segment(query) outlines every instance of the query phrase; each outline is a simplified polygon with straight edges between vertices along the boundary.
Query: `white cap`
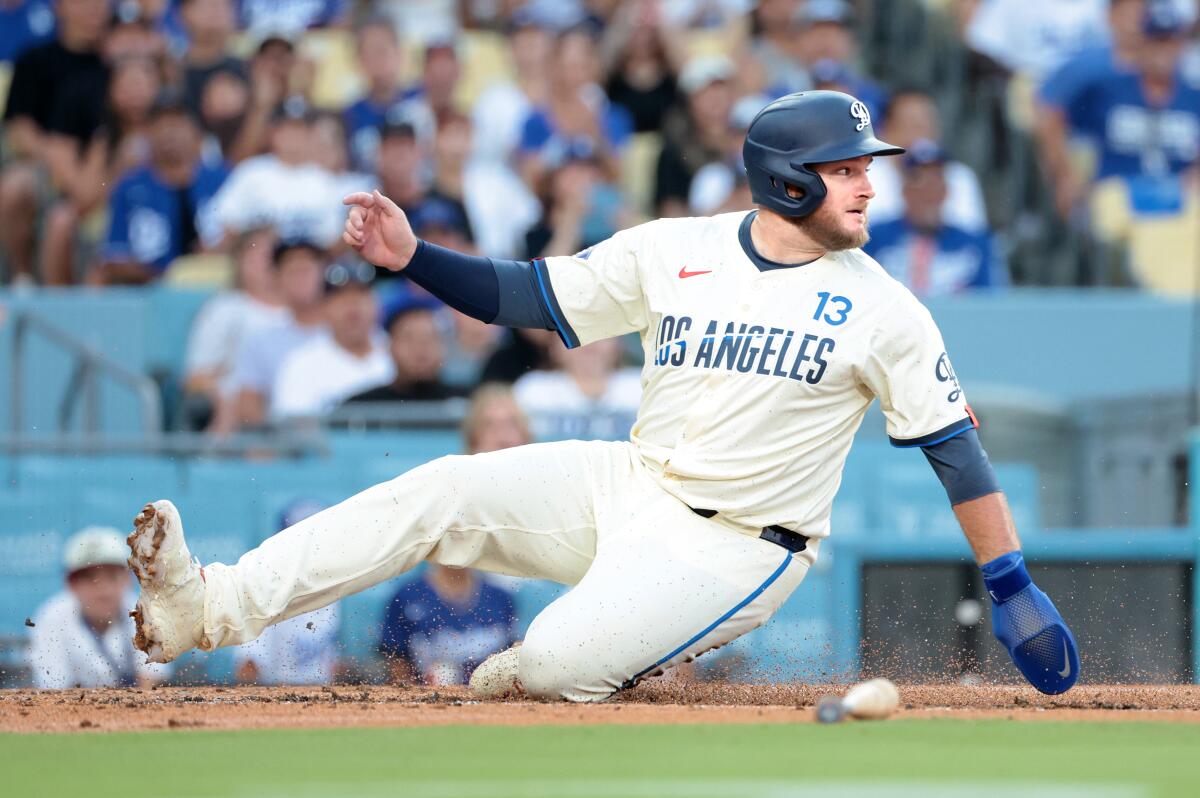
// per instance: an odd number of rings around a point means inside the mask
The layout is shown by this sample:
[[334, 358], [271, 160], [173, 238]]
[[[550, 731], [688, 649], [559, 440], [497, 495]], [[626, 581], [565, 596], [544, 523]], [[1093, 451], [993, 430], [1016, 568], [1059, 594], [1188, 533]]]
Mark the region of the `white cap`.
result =
[[64, 547], [63, 562], [66, 572], [71, 573], [94, 565], [126, 565], [129, 553], [123, 536], [118, 530], [109, 527], [91, 526], [79, 531], [69, 538]]
[[736, 67], [733, 61], [724, 55], [708, 55], [693, 58], [686, 63], [682, 69], [679, 79], [679, 85], [686, 94], [692, 94], [715, 82], [732, 80], [736, 73]]

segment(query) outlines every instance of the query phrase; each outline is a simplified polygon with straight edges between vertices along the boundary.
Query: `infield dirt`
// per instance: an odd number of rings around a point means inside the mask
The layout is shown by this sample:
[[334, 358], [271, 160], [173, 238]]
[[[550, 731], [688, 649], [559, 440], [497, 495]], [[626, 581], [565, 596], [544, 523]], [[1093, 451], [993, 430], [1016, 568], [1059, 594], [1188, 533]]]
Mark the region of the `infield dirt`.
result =
[[[406, 727], [458, 724], [483, 725], [564, 725], [667, 723], [793, 723], [814, 721], [814, 706], [822, 696], [844, 692], [845, 685], [755, 685], [671, 682], [645, 684], [600, 705], [579, 705], [533, 701], [477, 701], [463, 688], [352, 686], [320, 687], [219, 687], [40, 691], [0, 690], [0, 732], [121, 731], [188, 728], [241, 729], [257, 728]], [[1020, 720], [1149, 720], [1200, 724], [1200, 686], [1156, 686], [1134, 685], [1080, 686], [1061, 696], [1045, 696], [1023, 686], [900, 685], [902, 707], [895, 717], [1010, 718]]]

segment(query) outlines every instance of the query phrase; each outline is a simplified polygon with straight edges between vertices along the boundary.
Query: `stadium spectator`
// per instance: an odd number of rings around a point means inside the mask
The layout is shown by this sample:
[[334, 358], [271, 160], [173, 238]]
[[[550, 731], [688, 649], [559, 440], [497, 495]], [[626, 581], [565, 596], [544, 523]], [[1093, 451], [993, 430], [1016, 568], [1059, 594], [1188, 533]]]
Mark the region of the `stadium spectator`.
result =
[[366, 93], [343, 111], [350, 144], [352, 165], [359, 171], [375, 172], [377, 164], [381, 129], [388, 123], [397, 124], [406, 121], [404, 103], [407, 93], [401, 83], [401, 73], [404, 54], [400, 40], [392, 26], [386, 20], [374, 19], [363, 23], [356, 32], [356, 46], [359, 68], [366, 83]]
[[183, 89], [188, 106], [196, 112], [200, 113], [206, 84], [217, 73], [230, 73], [246, 79], [249, 73], [245, 62], [231, 53], [231, 38], [236, 30], [236, 11], [233, 0], [181, 0], [179, 7], [180, 16], [188, 38], [188, 45], [181, 60]]
[[[477, 572], [430, 563], [418, 578], [402, 586], [388, 603], [381, 630], [380, 651], [387, 662], [392, 683], [402, 684], [417, 681], [432, 685], [465, 684], [474, 668], [490, 655], [515, 643], [515, 608], [511, 594], [481, 578]], [[474, 394], [463, 427], [464, 442], [470, 453], [494, 451], [531, 442], [528, 427], [510, 392], [502, 386], [485, 385]]]
[[205, 133], [204, 150], [204, 159], [209, 162], [231, 160], [245, 118], [250, 108], [250, 87], [247, 79], [237, 71], [221, 69], [211, 74], [204, 83], [199, 106], [199, 116]]
[[[240, 684], [279, 685], [315, 685], [332, 683], [339, 672], [341, 663], [337, 645], [342, 621], [339, 603], [335, 602], [322, 608], [296, 616], [267, 628], [257, 639], [234, 649], [235, 677]], [[294, 525], [325, 509], [326, 505], [313, 499], [299, 499], [291, 502], [282, 510], [277, 531]]]
[[393, 684], [411, 684], [415, 682], [431, 685], [466, 684], [476, 666], [493, 654], [516, 643], [516, 613], [511, 594], [484, 580], [475, 571], [430, 563], [420, 576], [405, 584], [392, 598], [385, 613], [378, 649], [388, 664], [389, 676]]
[[678, 99], [677, 73], [682, 57], [680, 53], [681, 44], [673, 39], [670, 28], [663, 24], [661, 5], [645, 0], [636, 0], [621, 6], [613, 23], [605, 34], [604, 47], [608, 57], [606, 92], [612, 102], [626, 110], [631, 116], [635, 132], [656, 132], [661, 128], [664, 114]]
[[269, 34], [295, 36], [301, 36], [307, 29], [336, 25], [343, 21], [349, 11], [350, 3], [345, 0], [240, 0], [241, 26], [253, 35]]
[[224, 386], [217, 414], [210, 429], [215, 435], [227, 435], [241, 428], [258, 427], [265, 423], [280, 363], [294, 350], [323, 334], [326, 330], [322, 290], [328, 256], [324, 249], [304, 238], [280, 241], [274, 248], [272, 260], [278, 293], [288, 312], [286, 321], [247, 333], [240, 345], [228, 383]]
[[1108, 37], [1106, 7], [1109, 0], [1042, 0], [1032, 3], [1027, 0], [982, 0], [977, 3], [965, 30], [965, 39], [968, 46], [1010, 72], [1026, 74], [1036, 80], [1048, 75], [1073, 55], [1089, 47], [1105, 43]]
[[348, 143], [344, 121], [340, 114], [328, 110], [315, 114], [312, 131], [313, 161], [328, 172], [339, 186], [338, 192], [344, 195], [360, 191], [369, 191], [375, 187], [373, 176], [351, 170]]
[[1007, 271], [996, 252], [996, 242], [988, 231], [967, 231], [943, 220], [942, 210], [948, 192], [945, 174], [947, 155], [937, 143], [925, 139], [913, 143], [904, 158], [903, 185], [905, 217], [887, 223], [871, 225], [871, 237], [864, 250], [877, 260], [885, 270], [919, 297], [925, 297], [957, 293], [970, 289], [999, 287], [1008, 284]]
[[394, 372], [389, 382], [380, 380], [378, 384], [350, 397], [347, 402], [435, 401], [461, 395], [461, 392], [445, 384], [440, 377], [444, 362], [444, 352], [436, 315], [443, 305], [435, 299], [413, 291], [404, 291], [392, 301], [385, 319], [385, 327], [389, 336], [389, 351]]
[[392, 199], [407, 213], [416, 208], [426, 195], [430, 179], [420, 144], [413, 126], [407, 123], [386, 124], [380, 131], [379, 156], [377, 162], [377, 176], [381, 192]]
[[549, 369], [554, 367], [550, 354], [550, 348], [556, 344], [557, 338], [553, 331], [521, 328], [507, 330], [505, 336], [485, 364], [481, 376], [481, 381], [485, 383], [494, 382], [511, 384], [526, 373], [536, 369]]
[[43, 689], [62, 689], [76, 687], [149, 687], [165, 679], [170, 671], [169, 666], [145, 664], [143, 656], [133, 646], [134, 624], [130, 614], [135, 605], [127, 563], [128, 551], [123, 534], [114, 529], [87, 526], [69, 538], [64, 546], [65, 589], [48, 599], [35, 613], [31, 634], [29, 657], [34, 686]]
[[335, 246], [340, 236], [345, 181], [324, 168], [316, 161], [313, 129], [316, 116], [304, 99], [298, 95], [287, 98], [275, 111], [270, 133], [271, 152], [249, 159], [235, 166], [211, 205], [214, 218], [228, 236], [235, 236], [246, 230], [265, 225], [274, 226], [282, 239], [308, 237], [323, 248]]
[[752, 73], [746, 79], [753, 81], [742, 89], [753, 92], [763, 91], [776, 96], [812, 88], [811, 79], [800, 57], [801, 14], [803, 6], [800, 0], [761, 0], [754, 7], [751, 18], [751, 39], [745, 72]]
[[563, 151], [583, 141], [596, 152], [608, 176], [615, 178], [619, 173], [618, 155], [632, 133], [632, 119], [625, 109], [610, 102], [599, 85], [599, 63], [595, 38], [586, 28], [576, 27], [560, 33], [556, 40], [551, 61], [549, 97], [543, 105], [535, 108], [524, 121], [519, 149], [519, 160], [522, 177], [531, 188], [539, 185], [548, 165], [559, 160]]
[[101, 209], [109, 197], [109, 190], [121, 176], [148, 163], [150, 152], [150, 117], [155, 100], [162, 89], [162, 74], [155, 60], [138, 56], [119, 60], [114, 63], [107, 89], [107, 102], [99, 117], [90, 106], [82, 86], [64, 96], [56, 114], [55, 132], [48, 137], [45, 150], [52, 177], [64, 196], [48, 210], [43, 233], [42, 270], [46, 284], [64, 285], [77, 282], [76, 245], [80, 223], [92, 212]]
[[467, 392], [480, 384], [484, 367], [495, 352], [502, 337], [502, 331], [491, 325], [485, 324], [456, 310], [447, 308], [444, 317], [449, 319], [449, 329], [442, 329], [445, 354], [441, 375], [442, 382], [457, 392]]
[[514, 11], [509, 20], [508, 31], [509, 56], [514, 70], [514, 81], [496, 80], [488, 85], [475, 101], [471, 114], [475, 133], [473, 144], [476, 156], [506, 164], [519, 146], [525, 119], [537, 108], [548, 102], [550, 61], [554, 45], [555, 27], [550, 15], [527, 3]]
[[23, 52], [53, 39], [56, 31], [53, 3], [48, 0], [0, 0], [0, 62], [10, 63], [16, 60]]
[[38, 216], [48, 192], [48, 175], [44, 157], [48, 135], [54, 130], [61, 98], [75, 86], [89, 86], [91, 95], [103, 103], [108, 79], [108, 70], [101, 56], [100, 48], [108, 28], [109, 10], [103, 0], [58, 0], [54, 7], [57, 15], [57, 39], [26, 50], [15, 62], [4, 114], [4, 130], [7, 149], [11, 156], [0, 175], [0, 244], [12, 281], [31, 282], [34, 278], [34, 265], [37, 254], [36, 239]]
[[462, 432], [467, 451], [473, 453], [496, 451], [530, 443], [532, 438], [528, 420], [521, 410], [508, 386], [496, 383], [485, 383], [474, 391], [463, 421]]
[[[915, 88], [903, 88], [892, 94], [878, 132], [883, 139], [906, 149], [919, 140], [941, 141], [942, 137], [939, 111], [932, 96], [926, 92]], [[949, 159], [943, 165], [948, 194], [942, 208], [942, 216], [947, 224], [972, 232], [983, 232], [989, 229], [988, 216], [980, 181], [973, 169], [960, 161]], [[897, 158], [877, 158], [871, 164], [870, 177], [875, 196], [871, 201], [869, 212], [872, 223], [877, 224], [894, 221], [903, 217], [905, 210], [901, 185], [901, 170]]]
[[448, 38], [456, 35], [459, 31], [459, 6], [469, 5], [451, 0], [374, 0], [373, 6], [392, 23], [393, 27], [412, 41], [425, 42]]
[[[1162, 186], [1175, 186], [1174, 196], [1179, 197], [1177, 177], [1194, 167], [1200, 150], [1200, 87], [1187, 80], [1179, 70], [1189, 22], [1171, 3], [1147, 3], [1143, 20], [1143, 41], [1136, 47], [1132, 69], [1095, 70], [1084, 82], [1062, 74], [1042, 88], [1037, 130], [1042, 163], [1055, 190], [1057, 210], [1066, 217], [1088, 191], [1088, 181], [1078, 174], [1071, 160], [1069, 138], [1084, 138], [1096, 151], [1095, 179], [1120, 178], [1130, 182], [1135, 206], [1143, 199], [1158, 203]], [[1139, 186], [1156, 186], [1155, 190], [1138, 190]]]
[[367, 388], [390, 380], [395, 373], [384, 335], [378, 327], [378, 305], [372, 290], [374, 268], [362, 261], [348, 260], [332, 264], [326, 271], [324, 313], [329, 331], [298, 346], [281, 361], [271, 393], [270, 418], [277, 422], [312, 419], [325, 415], [348, 398]]
[[470, 253], [475, 251], [470, 223], [462, 204], [444, 196], [432, 194], [422, 199], [409, 213], [410, 224], [417, 235], [430, 243]]
[[742, 160], [742, 145], [746, 131], [754, 117], [770, 101], [764, 95], [751, 95], [738, 100], [731, 112], [725, 154], [721, 160], [710, 162], [698, 170], [689, 185], [688, 204], [691, 213], [705, 215], [751, 209], [754, 205]]
[[540, 440], [591, 439], [618, 440], [628, 436], [637, 412], [641, 397], [640, 369], [619, 367], [622, 355], [621, 341], [617, 339], [605, 339], [570, 351], [557, 341], [549, 350], [556, 369], [531, 371], [513, 384], [514, 397], [531, 422], [536, 437]]
[[228, 160], [235, 163], [261, 154], [272, 146], [272, 121], [276, 119], [280, 106], [292, 96], [304, 97], [310, 77], [305, 64], [297, 56], [294, 35], [269, 31], [263, 35], [249, 64], [250, 78], [250, 96], [246, 111], [239, 125], [237, 134], [226, 153]]
[[616, 186], [606, 181], [603, 165], [587, 140], [575, 142], [558, 156], [561, 160], [544, 176], [543, 217], [526, 234], [526, 258], [573, 254], [606, 239], [633, 221], [624, 215], [624, 203]]
[[[470, 118], [460, 113], [451, 111], [442, 115], [438, 122], [437, 131], [434, 138], [431, 155], [432, 176], [431, 195], [457, 204], [468, 221], [468, 231], [475, 225], [466, 203], [470, 195], [491, 194], [494, 190], [489, 186], [483, 186], [468, 177], [468, 161], [471, 151], [472, 128]], [[468, 240], [475, 239], [472, 233]]]
[[427, 41], [423, 53], [421, 77], [417, 84], [409, 88], [406, 94], [402, 119], [412, 123], [423, 146], [431, 147], [440, 119], [457, 110], [454, 100], [461, 75], [457, 41], [451, 36]]
[[857, 70], [858, 46], [853, 24], [853, 12], [846, 0], [807, 0], [800, 17], [801, 30], [797, 43], [799, 57], [809, 71], [814, 88], [839, 90], [850, 94], [865, 103], [874, 118], [880, 116], [886, 101], [884, 90]]
[[735, 73], [735, 64], [725, 56], [701, 56], [691, 60], [684, 66], [679, 83], [686, 97], [686, 104], [676, 108], [664, 119], [663, 146], [656, 167], [654, 202], [659, 216], [685, 216], [688, 212], [687, 202], [691, 182], [698, 170], [708, 163], [724, 160], [729, 146], [729, 121], [735, 98], [731, 82]]
[[242, 234], [234, 243], [232, 251], [235, 268], [234, 289], [216, 294], [201, 307], [192, 324], [186, 349], [183, 386], [186, 426], [191, 429], [202, 429], [208, 426], [219, 403], [223, 384], [231, 374], [243, 342], [260, 330], [285, 324], [289, 316], [278, 289], [272, 262], [275, 234], [270, 228], [259, 228]]
[[119, 179], [111, 197], [109, 231], [101, 251], [99, 264], [91, 276], [91, 281], [100, 284], [137, 284], [149, 282], [161, 276], [176, 257], [219, 245], [222, 233], [209, 214], [209, 204], [228, 174], [223, 165], [210, 166], [201, 161], [201, 138], [197, 122], [181, 94], [169, 91], [160, 96], [151, 112], [149, 129], [150, 155], [148, 164], [134, 168]]

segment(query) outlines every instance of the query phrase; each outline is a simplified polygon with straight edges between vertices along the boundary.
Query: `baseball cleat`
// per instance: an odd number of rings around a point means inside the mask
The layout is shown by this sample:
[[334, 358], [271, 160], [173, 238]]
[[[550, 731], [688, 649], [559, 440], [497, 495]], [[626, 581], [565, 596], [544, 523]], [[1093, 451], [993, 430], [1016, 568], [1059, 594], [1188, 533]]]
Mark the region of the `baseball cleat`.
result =
[[476, 696], [483, 698], [499, 698], [514, 697], [525, 694], [518, 677], [519, 643], [507, 649], [490, 656], [474, 670], [469, 681], [469, 687]]
[[148, 655], [148, 662], [167, 663], [200, 644], [203, 632], [204, 580], [198, 561], [192, 558], [184, 540], [182, 523], [176, 507], [169, 500], [160, 500], [146, 505], [134, 521], [134, 530], [126, 539], [132, 553], [127, 562], [140, 583], [140, 595], [132, 615], [136, 628], [134, 646]]

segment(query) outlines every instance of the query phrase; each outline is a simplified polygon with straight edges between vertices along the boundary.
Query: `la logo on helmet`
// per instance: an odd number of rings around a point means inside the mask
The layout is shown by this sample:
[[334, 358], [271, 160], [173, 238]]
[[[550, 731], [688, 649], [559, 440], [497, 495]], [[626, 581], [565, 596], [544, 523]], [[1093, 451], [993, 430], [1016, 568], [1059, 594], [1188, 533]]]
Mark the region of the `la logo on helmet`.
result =
[[862, 101], [855, 100], [851, 105], [849, 109], [850, 116], [859, 121], [855, 129], [859, 132], [863, 131], [871, 123], [869, 111], [866, 105]]

